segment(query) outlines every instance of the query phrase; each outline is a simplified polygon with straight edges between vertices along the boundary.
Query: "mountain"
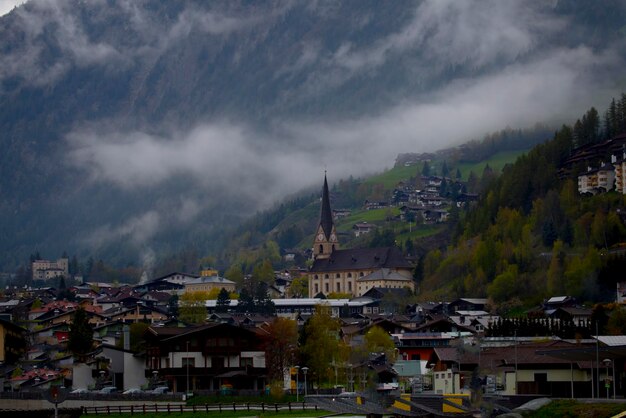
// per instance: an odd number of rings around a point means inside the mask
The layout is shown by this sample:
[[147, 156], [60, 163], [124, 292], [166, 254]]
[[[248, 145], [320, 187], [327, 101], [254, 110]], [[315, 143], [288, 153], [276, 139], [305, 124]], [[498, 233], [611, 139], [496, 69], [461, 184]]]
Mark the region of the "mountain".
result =
[[224, 225], [232, 225], [304, 187], [316, 186], [325, 167], [337, 178], [382, 170], [400, 152], [433, 151], [505, 126], [526, 127], [538, 122], [556, 123], [580, 112], [595, 100], [604, 102], [619, 86], [623, 64], [625, 7], [621, 1], [596, 2], [558, 1], [548, 4], [505, 4], [499, 1], [425, 1], [384, 3], [374, 1], [258, 2], [240, 1], [104, 1], [54, 0], [28, 2], [0, 19], [0, 272], [13, 269], [37, 249], [44, 257], [55, 258], [63, 251], [106, 258], [116, 265], [151, 263], [155, 256], [191, 246], [206, 254], [219, 248]]

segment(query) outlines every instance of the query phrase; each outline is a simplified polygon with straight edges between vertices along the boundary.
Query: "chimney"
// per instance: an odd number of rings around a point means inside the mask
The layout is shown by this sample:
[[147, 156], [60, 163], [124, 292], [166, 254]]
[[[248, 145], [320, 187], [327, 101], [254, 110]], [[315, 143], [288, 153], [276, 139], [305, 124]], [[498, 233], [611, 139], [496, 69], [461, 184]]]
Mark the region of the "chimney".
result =
[[130, 350], [130, 329], [128, 325], [124, 325], [122, 329], [123, 331], [123, 340], [124, 338], [123, 349], [126, 350]]

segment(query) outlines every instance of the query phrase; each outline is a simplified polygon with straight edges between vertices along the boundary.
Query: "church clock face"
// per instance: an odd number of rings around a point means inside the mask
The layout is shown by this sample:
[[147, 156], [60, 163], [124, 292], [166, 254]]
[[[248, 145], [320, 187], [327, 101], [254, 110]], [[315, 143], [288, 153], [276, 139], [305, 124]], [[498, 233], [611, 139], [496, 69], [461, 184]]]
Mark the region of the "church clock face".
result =
[[324, 237], [324, 236], [321, 232], [317, 237], [318, 241], [323, 241]]

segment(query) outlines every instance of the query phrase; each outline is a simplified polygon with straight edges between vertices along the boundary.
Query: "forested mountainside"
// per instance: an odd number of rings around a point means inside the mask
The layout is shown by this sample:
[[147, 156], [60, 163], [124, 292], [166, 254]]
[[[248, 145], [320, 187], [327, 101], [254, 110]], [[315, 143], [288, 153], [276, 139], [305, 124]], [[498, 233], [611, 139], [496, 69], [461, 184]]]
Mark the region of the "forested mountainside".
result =
[[[626, 264], [623, 248], [626, 238], [626, 199], [622, 191], [613, 190], [618, 181], [612, 180], [605, 189], [598, 188], [595, 195], [578, 193], [578, 176], [586, 173], [589, 167], [597, 168], [612, 161], [619, 171], [624, 158], [622, 146], [609, 146], [616, 141], [623, 141], [626, 130], [626, 95], [612, 101], [603, 116], [593, 107], [574, 124], [562, 126], [550, 141], [537, 146], [506, 168], [501, 176], [493, 179], [476, 206], [462, 215], [458, 224], [454, 244], [446, 248], [432, 250], [421, 260], [418, 271], [423, 297], [488, 296], [504, 310], [523, 304], [539, 303], [544, 297], [567, 294], [582, 301], [614, 300], [616, 284]], [[598, 152], [581, 161], [577, 168], [562, 175], [563, 164], [574, 155], [578, 155], [592, 145]]]
[[0, 271], [11, 271], [35, 252], [52, 259], [66, 250], [82, 259], [104, 259], [113, 266], [141, 265], [148, 270], [156, 261], [186, 249], [201, 255], [217, 253], [223, 244], [223, 225], [233, 225], [301, 189], [316, 186], [325, 166], [338, 178], [359, 177], [386, 168], [399, 152], [433, 152], [505, 126], [523, 127], [563, 120], [589, 106], [588, 97], [605, 98], [615, 89], [622, 68], [625, 9], [619, 0], [601, 3], [564, 0], [543, 4], [489, 2], [421, 1], [381, 3], [376, 1], [265, 2], [230, 1], [99, 1], [55, 0], [25, 2], [0, 20]]

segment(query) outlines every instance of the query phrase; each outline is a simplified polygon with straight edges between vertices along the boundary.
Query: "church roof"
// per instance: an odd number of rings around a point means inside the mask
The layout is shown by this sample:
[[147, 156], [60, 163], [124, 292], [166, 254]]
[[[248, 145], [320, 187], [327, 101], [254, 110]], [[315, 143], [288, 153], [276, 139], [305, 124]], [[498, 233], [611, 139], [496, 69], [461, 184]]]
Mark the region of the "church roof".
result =
[[346, 249], [333, 251], [328, 258], [320, 259], [316, 259], [313, 264], [310, 271], [316, 272], [355, 270], [375, 270], [383, 268], [399, 268], [412, 269], [413, 267], [405, 258], [398, 247], [380, 247], [378, 248]]
[[332, 230], [333, 224], [332, 212], [331, 210], [329, 193], [327, 179], [325, 174], [324, 181], [322, 199], [321, 211], [320, 218], [320, 224], [323, 228], [326, 239], [329, 239]]
[[404, 276], [389, 268], [381, 268], [363, 277], [357, 279], [358, 282], [387, 280], [388, 281], [411, 281], [411, 279]]

